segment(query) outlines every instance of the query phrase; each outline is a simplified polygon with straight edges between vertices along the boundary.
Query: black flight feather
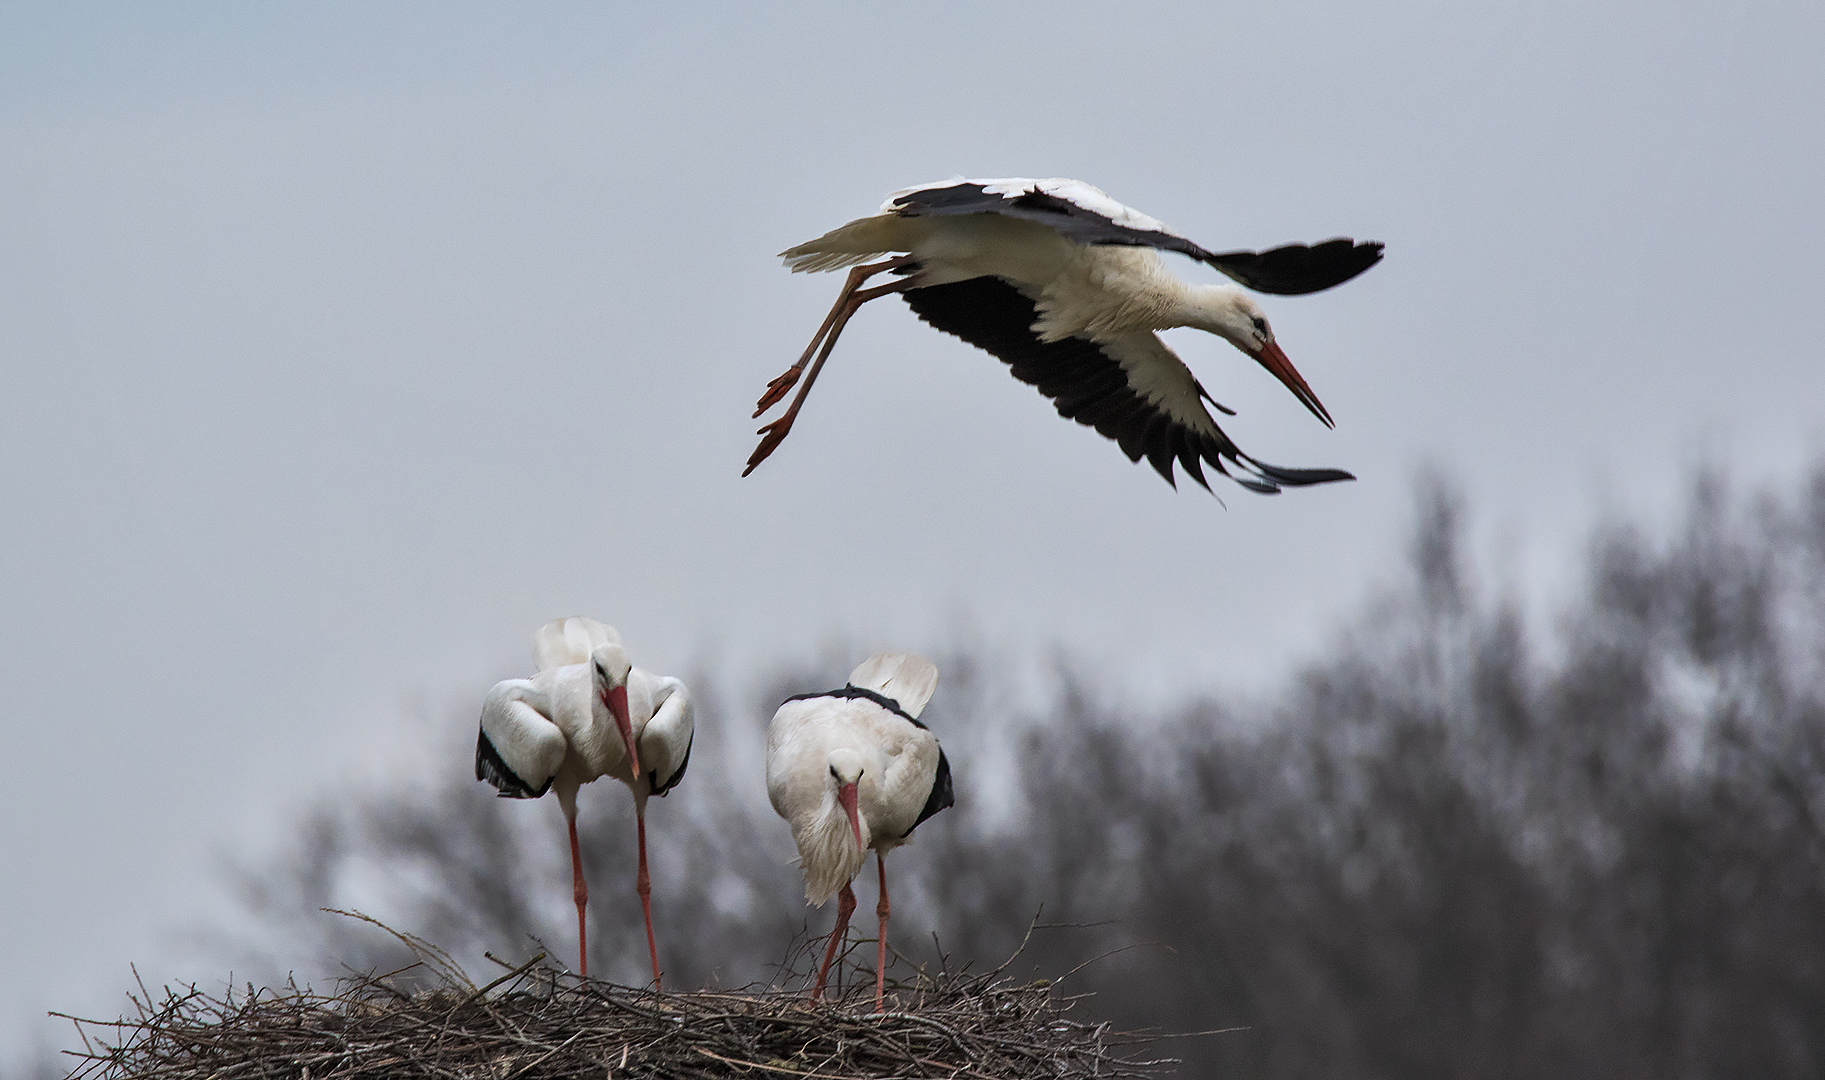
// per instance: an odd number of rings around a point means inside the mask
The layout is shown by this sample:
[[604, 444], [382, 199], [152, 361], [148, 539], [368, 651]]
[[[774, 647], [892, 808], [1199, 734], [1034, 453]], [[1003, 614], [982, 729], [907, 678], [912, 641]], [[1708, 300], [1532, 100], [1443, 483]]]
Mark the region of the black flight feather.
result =
[[1381, 260], [1384, 245], [1378, 242], [1357, 242], [1347, 238], [1337, 238], [1315, 245], [1291, 244], [1263, 252], [1238, 251], [1209, 255], [1202, 260], [1249, 288], [1267, 294], [1296, 295], [1320, 291], [1349, 280]]
[[948, 760], [940, 746], [940, 754], [932, 788], [925, 804], [919, 816], [905, 835], [909, 837], [919, 824], [941, 811], [954, 805], [955, 801], [953, 783]]

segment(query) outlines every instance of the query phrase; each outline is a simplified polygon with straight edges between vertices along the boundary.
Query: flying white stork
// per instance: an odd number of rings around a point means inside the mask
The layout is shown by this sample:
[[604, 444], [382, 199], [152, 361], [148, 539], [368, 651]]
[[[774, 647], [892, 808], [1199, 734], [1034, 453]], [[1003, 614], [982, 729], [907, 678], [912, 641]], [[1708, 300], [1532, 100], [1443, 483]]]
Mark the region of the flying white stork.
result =
[[938, 671], [928, 660], [910, 654], [875, 654], [856, 668], [842, 689], [797, 696], [783, 703], [770, 724], [766, 778], [772, 807], [790, 824], [805, 876], [807, 900], [821, 907], [835, 893], [839, 898], [838, 916], [810, 998], [818, 1001], [856, 903], [850, 882], [863, 868], [870, 847], [876, 852], [879, 878], [876, 1009], [882, 1006], [886, 960], [885, 933], [890, 911], [884, 864], [884, 852], [908, 842], [915, 827], [955, 802], [948, 762], [935, 736], [917, 718], [936, 687]]
[[[843, 327], [863, 302], [900, 292], [919, 318], [1008, 362], [1014, 375], [1053, 400], [1060, 415], [1093, 427], [1138, 462], [1143, 455], [1174, 486], [1173, 460], [1208, 490], [1200, 461], [1258, 493], [1354, 478], [1340, 469], [1281, 469], [1244, 454], [1221, 430], [1202, 402], [1232, 416], [1234, 412], [1215, 401], [1155, 331], [1189, 326], [1219, 335], [1268, 368], [1328, 427], [1332, 419], [1280, 347], [1257, 304], [1233, 285], [1190, 285], [1170, 274], [1158, 252], [1175, 251], [1212, 266], [1249, 289], [1274, 294], [1303, 294], [1329, 288], [1361, 273], [1380, 259], [1383, 244], [1338, 238], [1312, 246], [1295, 244], [1264, 251], [1211, 252], [1075, 179], [1005, 179], [947, 180], [893, 192], [875, 215], [856, 220], [781, 254], [794, 273], [853, 267], [832, 310], [798, 362], [769, 384], [753, 415], [757, 418], [785, 397], [815, 353], [809, 376], [786, 412], [758, 430], [763, 437], [742, 474], [747, 475], [783, 441]], [[888, 270], [899, 280], [863, 290], [864, 281]]]
[[684, 776], [693, 739], [693, 709], [689, 693], [682, 681], [632, 667], [617, 630], [590, 618], [555, 619], [536, 632], [533, 651], [538, 673], [531, 679], [506, 680], [495, 685], [484, 698], [475, 763], [476, 778], [492, 784], [503, 798], [538, 798], [554, 788], [568, 825], [578, 923], [580, 973], [587, 978], [586, 905], [588, 895], [576, 829], [576, 795], [581, 785], [607, 775], [629, 786], [635, 798], [639, 857], [637, 891], [643, 908], [655, 989], [661, 978], [652, 925], [644, 821], [647, 797], [667, 794]]

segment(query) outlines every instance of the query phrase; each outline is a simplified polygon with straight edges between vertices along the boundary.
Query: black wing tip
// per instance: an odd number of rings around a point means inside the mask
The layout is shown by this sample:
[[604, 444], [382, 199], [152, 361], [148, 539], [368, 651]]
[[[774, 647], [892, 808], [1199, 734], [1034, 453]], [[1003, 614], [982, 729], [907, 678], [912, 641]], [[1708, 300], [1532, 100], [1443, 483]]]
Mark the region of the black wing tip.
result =
[[[1219, 445], [1206, 442], [1200, 457], [1226, 477], [1248, 490], [1262, 495], [1279, 495], [1284, 487], [1303, 487], [1357, 479], [1352, 473], [1335, 468], [1299, 469], [1284, 468], [1261, 462], [1241, 452], [1232, 445]], [[1225, 458], [1239, 468], [1234, 474], [1223, 466]]]
[[1248, 463], [1252, 468], [1278, 485], [1301, 487], [1334, 482], [1353, 481], [1358, 478], [1345, 470], [1325, 468], [1315, 469], [1289, 469], [1271, 465], [1249, 458]]
[[1359, 241], [1339, 236], [1314, 245], [1290, 244], [1263, 252], [1239, 251], [1209, 255], [1205, 261], [1252, 290], [1272, 295], [1302, 295], [1324, 290], [1352, 279], [1382, 260], [1386, 246], [1380, 241]]
[[[1244, 463], [1255, 475], [1232, 473], [1223, 467], [1220, 460], [1207, 453], [1203, 460], [1215, 466], [1222, 475], [1249, 491], [1264, 495], [1279, 495], [1284, 487], [1304, 487], [1336, 482], [1357, 480], [1356, 475], [1340, 469], [1289, 469], [1265, 464], [1239, 454], [1234, 456], [1240, 465]], [[1181, 454], [1175, 462], [1208, 493], [1216, 495], [1200, 468], [1194, 468], [1192, 462], [1198, 460]], [[1156, 470], [1177, 491], [1172, 459], [1163, 464], [1156, 460], [1151, 462]]]
[[1147, 449], [1147, 456], [1151, 465], [1168, 483], [1176, 491], [1177, 487], [1174, 464], [1177, 459], [1174, 448], [1164, 441], [1157, 440]]

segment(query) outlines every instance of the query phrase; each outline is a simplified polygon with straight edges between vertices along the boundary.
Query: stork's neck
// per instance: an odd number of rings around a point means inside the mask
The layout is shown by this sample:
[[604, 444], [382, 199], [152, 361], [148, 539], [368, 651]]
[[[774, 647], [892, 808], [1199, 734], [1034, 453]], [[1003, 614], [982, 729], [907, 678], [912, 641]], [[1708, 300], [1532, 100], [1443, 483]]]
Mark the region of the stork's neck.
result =
[[1247, 301], [1241, 291], [1231, 286], [1175, 282], [1178, 286], [1170, 312], [1168, 327], [1189, 327], [1216, 334], [1245, 349], [1253, 347], [1243, 344], [1251, 339], [1252, 325], [1241, 305]]

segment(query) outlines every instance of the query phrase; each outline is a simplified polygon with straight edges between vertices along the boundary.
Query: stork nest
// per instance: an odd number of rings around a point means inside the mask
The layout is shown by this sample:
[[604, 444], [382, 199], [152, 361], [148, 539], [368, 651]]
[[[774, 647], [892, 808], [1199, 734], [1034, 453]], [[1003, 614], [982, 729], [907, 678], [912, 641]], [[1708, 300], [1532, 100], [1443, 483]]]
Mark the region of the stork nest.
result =
[[192, 987], [134, 995], [138, 1017], [104, 1022], [74, 1018], [85, 1047], [69, 1080], [241, 1080], [326, 1080], [369, 1076], [530, 1080], [537, 1078], [814, 1077], [1137, 1078], [1178, 1063], [1173, 1059], [1138, 1060], [1117, 1056], [1115, 1049], [1156, 1039], [1071, 1018], [1074, 1002], [1046, 981], [1025, 982], [1005, 977], [1006, 965], [984, 975], [918, 970], [909, 978], [890, 981], [888, 1003], [875, 1012], [873, 971], [853, 966], [846, 981], [815, 1006], [802, 991], [765, 987], [733, 992], [658, 992], [580, 978], [542, 966], [544, 954], [477, 988], [446, 955], [416, 938], [395, 933], [418, 953], [420, 962], [398, 972], [351, 977], [327, 994], [300, 987], [207, 993]]

